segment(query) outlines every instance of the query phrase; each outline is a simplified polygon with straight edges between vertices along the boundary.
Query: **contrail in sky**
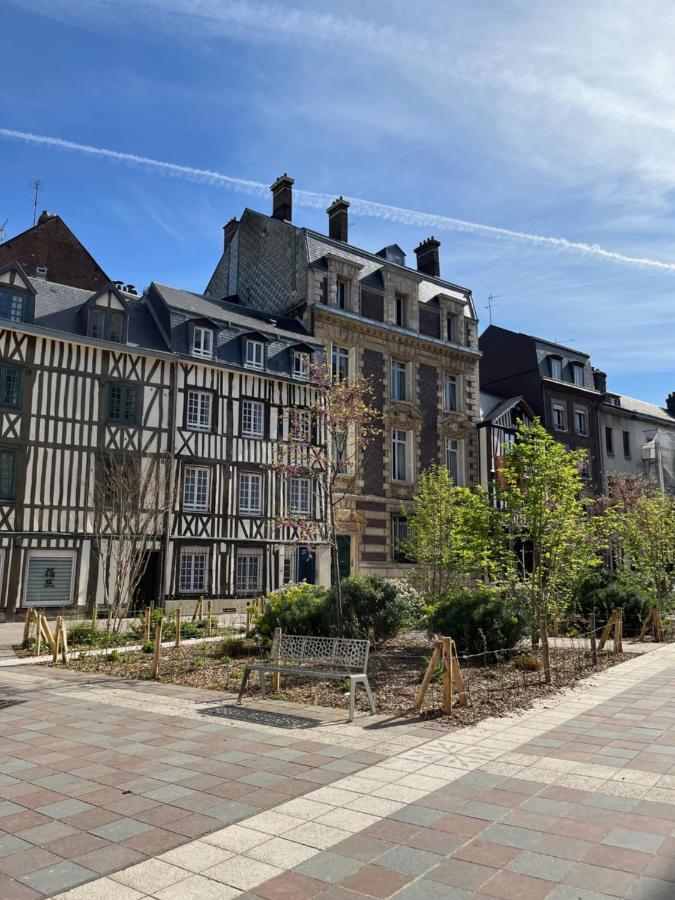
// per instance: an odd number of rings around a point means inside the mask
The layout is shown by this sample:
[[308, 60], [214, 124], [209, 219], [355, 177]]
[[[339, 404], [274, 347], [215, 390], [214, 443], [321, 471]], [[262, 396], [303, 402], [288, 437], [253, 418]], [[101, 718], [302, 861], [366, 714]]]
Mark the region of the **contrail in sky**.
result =
[[[477, 223], [442, 215], [413, 210], [348, 196], [354, 214], [439, 230], [461, 231], [495, 239], [505, 239], [558, 250], [564, 250], [626, 265], [675, 272], [675, 264], [647, 257], [635, 257], [608, 250], [595, 244], [572, 241], [565, 238], [540, 235]], [[238, 192], [263, 196], [268, 196], [269, 186], [261, 182], [227, 175], [214, 171], [169, 162], [120, 151], [77, 143], [56, 137], [41, 135], [0, 127], [1, 137], [102, 158], [161, 173], [167, 176], [231, 189]], [[333, 194], [294, 190], [294, 202], [301, 206], [321, 208], [335, 199]]]

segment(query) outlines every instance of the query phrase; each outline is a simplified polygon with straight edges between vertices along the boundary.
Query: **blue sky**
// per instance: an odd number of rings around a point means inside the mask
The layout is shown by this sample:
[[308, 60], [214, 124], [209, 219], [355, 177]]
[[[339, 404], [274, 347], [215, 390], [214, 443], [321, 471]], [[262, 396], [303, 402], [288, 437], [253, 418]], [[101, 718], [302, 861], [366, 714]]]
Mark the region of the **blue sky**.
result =
[[[267, 184], [287, 170], [299, 190], [358, 198], [397, 208], [352, 204], [351, 241], [374, 250], [396, 241], [411, 255], [418, 241], [433, 232], [441, 240], [442, 275], [473, 290], [482, 324], [488, 324], [487, 297], [495, 294], [494, 322], [568, 344], [590, 353], [594, 364], [608, 371], [610, 389], [660, 403], [675, 386], [675, 160], [673, 156], [675, 67], [672, 54], [675, 10], [668, 2], [620, 0], [587, 2], [429, 0], [425, 3], [344, 0], [341, 4], [255, 0], [0, 0], [3, 29], [3, 78], [0, 82], [0, 129], [49, 137], [234, 177], [235, 182], [26, 140], [0, 133], [0, 222], [11, 236], [32, 224], [32, 181], [38, 177], [45, 183], [39, 206], [60, 213], [113, 278], [143, 286], [153, 279], [201, 291], [220, 256], [223, 224], [247, 205], [268, 211], [270, 196], [235, 179]], [[294, 222], [326, 230], [322, 199], [309, 197], [294, 209]], [[500, 233], [460, 224], [455, 220], [504, 230]], [[618, 254], [609, 259], [594, 247]]]

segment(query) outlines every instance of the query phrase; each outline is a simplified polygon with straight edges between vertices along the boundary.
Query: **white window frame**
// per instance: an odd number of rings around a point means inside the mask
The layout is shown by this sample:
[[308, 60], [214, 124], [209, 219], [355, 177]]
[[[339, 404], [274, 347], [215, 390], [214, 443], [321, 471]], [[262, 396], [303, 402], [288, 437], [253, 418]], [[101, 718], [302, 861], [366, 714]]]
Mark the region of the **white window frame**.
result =
[[293, 546], [285, 546], [282, 559], [282, 584], [292, 584], [297, 582], [298, 562], [298, 554], [297, 547]]
[[[260, 516], [262, 512], [263, 479], [261, 474], [257, 473], [243, 472], [239, 472], [238, 501], [238, 509], [240, 515]], [[254, 485], [258, 486], [254, 489]]]
[[[554, 431], [567, 432], [567, 419], [565, 406], [558, 404], [552, 404], [552, 423]], [[556, 420], [556, 413], [561, 412], [561, 424], [559, 425]]]
[[[209, 561], [209, 550], [205, 547], [196, 547], [184, 547], [180, 548], [178, 577], [179, 583], [179, 594], [200, 594], [206, 591], [208, 581]], [[200, 568], [195, 568], [195, 559], [204, 560]], [[188, 558], [191, 562], [187, 565]]]
[[309, 352], [305, 351], [294, 351], [293, 356], [293, 377], [299, 380], [308, 380], [310, 371], [311, 356]]
[[[250, 594], [260, 594], [262, 590], [263, 568], [263, 551], [259, 548], [246, 548], [238, 547], [235, 554], [235, 589], [237, 594], [245, 595]], [[251, 560], [256, 560], [254, 580], [251, 574], [252, 569]]]
[[252, 338], [247, 338], [245, 342], [245, 355], [244, 364], [246, 368], [260, 371], [264, 369], [265, 353], [265, 346], [263, 340]]
[[[401, 552], [397, 558], [397, 546], [402, 542], [407, 542], [410, 536], [409, 521], [406, 517], [399, 513], [392, 515], [391, 552], [392, 560], [400, 562], [405, 562], [405, 554]], [[401, 534], [403, 531], [403, 537]]]
[[193, 336], [191, 354], [198, 357], [213, 359], [213, 350], [214, 338], [213, 329], [201, 326], [193, 326]]
[[184, 469], [183, 486], [183, 509], [193, 511], [208, 511], [210, 506], [209, 500], [210, 488], [210, 477], [211, 471], [209, 467], [190, 465], [186, 465]]
[[[392, 457], [392, 481], [399, 483], [409, 483], [412, 481], [411, 450], [411, 431], [399, 429], [392, 429], [391, 439]], [[402, 473], [404, 477], [399, 477], [401, 473], [401, 458], [403, 462]]]
[[[392, 401], [402, 401], [404, 402], [408, 400], [408, 364], [402, 360], [392, 359], [390, 368], [391, 390], [391, 397]], [[401, 384], [402, 386], [402, 397], [401, 394]]]
[[348, 454], [349, 444], [349, 436], [344, 430], [339, 430], [334, 433], [336, 438], [338, 434], [343, 435], [341, 442], [343, 441], [342, 449], [333, 439], [331, 449], [331, 458], [333, 463], [335, 474], [340, 475], [344, 475], [348, 474], [349, 468]]
[[[349, 350], [339, 345], [333, 344], [331, 358], [331, 367], [333, 377], [343, 381], [349, 379], [350, 359]], [[344, 373], [342, 373], [342, 364], [344, 364]]]
[[[213, 414], [213, 395], [210, 391], [201, 390], [197, 388], [187, 388], [185, 396], [186, 398], [186, 425], [188, 429], [207, 432], [212, 430]], [[192, 397], [198, 398], [196, 401], [196, 409], [191, 401]], [[208, 399], [207, 407], [204, 406], [202, 400]]]
[[578, 363], [572, 363], [572, 381], [574, 385], [584, 387], [584, 366]]
[[[464, 464], [463, 460], [464, 454], [463, 440], [451, 438], [446, 438], [445, 443], [445, 464], [448, 471], [453, 478], [453, 482], [458, 486], [464, 486]], [[450, 459], [454, 459], [455, 472], [453, 474], [453, 467]]]
[[302, 443], [311, 443], [312, 433], [312, 414], [311, 410], [305, 409], [295, 409], [295, 421], [291, 421], [291, 437], [292, 441]]
[[288, 479], [288, 507], [290, 512], [301, 515], [309, 515], [311, 511], [312, 485], [311, 478], [293, 476]]
[[549, 358], [550, 373], [550, 377], [554, 380], [558, 381], [562, 381], [562, 360], [560, 357], [551, 355]]
[[[584, 436], [588, 436], [589, 432], [589, 419], [587, 410], [578, 408], [574, 408], [575, 429], [575, 433]], [[583, 430], [579, 426], [581, 421], [583, 424]]]
[[[443, 410], [449, 412], [456, 412], [460, 410], [460, 392], [461, 380], [460, 376], [450, 373], [444, 373], [443, 384]], [[454, 403], [451, 401], [452, 393], [451, 387], [454, 391]]]
[[[265, 418], [264, 403], [256, 400], [244, 399], [242, 403], [241, 424], [242, 436], [247, 437], [261, 438], [264, 436]], [[257, 423], [259, 420], [259, 430], [253, 428]], [[250, 418], [247, 414], [247, 408], [250, 408]], [[245, 423], [248, 417], [250, 421], [248, 425]]]

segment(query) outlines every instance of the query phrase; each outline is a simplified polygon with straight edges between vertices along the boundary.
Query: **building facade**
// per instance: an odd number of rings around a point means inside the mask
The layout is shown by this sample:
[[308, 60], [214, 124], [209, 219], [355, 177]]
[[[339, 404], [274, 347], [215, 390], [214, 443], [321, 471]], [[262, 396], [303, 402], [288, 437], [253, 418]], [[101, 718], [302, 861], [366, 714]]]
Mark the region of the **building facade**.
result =
[[[154, 283], [143, 297], [125, 293], [111, 283], [94, 292], [28, 277], [17, 262], [0, 269], [0, 610], [10, 615], [24, 607], [84, 607], [102, 594], [94, 512], [96, 488], [108, 458], [152, 459], [165, 468], [172, 499], [159, 529], [144, 536], [148, 567], [140, 588], [142, 603], [204, 594], [218, 598], [247, 598], [292, 580], [328, 581], [330, 568], [325, 546], [304, 556], [291, 534], [276, 525], [291, 510], [316, 519], [322, 515], [309, 466], [292, 479], [272, 464], [290, 439], [286, 408], [313, 404], [313, 387], [307, 376], [310, 359], [322, 357], [322, 348], [297, 321], [261, 315]], [[322, 447], [319, 428], [312, 432], [316, 447]]]
[[495, 498], [495, 487], [499, 482], [499, 474], [502, 461], [509, 447], [514, 443], [520, 422], [531, 422], [534, 418], [533, 412], [521, 396], [506, 398], [481, 391], [480, 398], [481, 419], [478, 428], [480, 469], [480, 484], [491, 497]]
[[351, 245], [348, 239], [348, 202], [339, 197], [328, 209], [328, 235], [292, 224], [292, 179], [282, 175], [272, 186], [273, 204], [271, 216], [246, 209], [240, 221], [232, 220], [225, 226], [224, 252], [204, 292], [216, 300], [234, 294], [243, 306], [253, 306], [273, 314], [294, 314], [323, 343], [335, 374], [367, 376], [373, 387], [375, 405], [382, 417], [382, 429], [358, 459], [352, 488], [340, 506], [338, 521], [341, 572], [400, 576], [402, 559], [397, 547], [406, 534], [406, 514], [416, 490], [419, 473], [436, 462], [448, 466], [457, 484], [474, 485], [479, 479], [476, 427], [479, 415], [477, 320], [471, 292], [440, 277], [439, 242], [430, 237], [416, 248], [417, 267], [408, 266], [400, 246], [393, 244], [375, 253]]
[[516, 396], [521, 397], [551, 435], [572, 450], [585, 450], [587, 457], [587, 465], [583, 472], [589, 492], [596, 494], [602, 491], [603, 482], [597, 409], [602, 393], [598, 388], [588, 355], [575, 349], [529, 335], [491, 325], [480, 335], [479, 344], [482, 354], [480, 373], [481, 390], [507, 399]]

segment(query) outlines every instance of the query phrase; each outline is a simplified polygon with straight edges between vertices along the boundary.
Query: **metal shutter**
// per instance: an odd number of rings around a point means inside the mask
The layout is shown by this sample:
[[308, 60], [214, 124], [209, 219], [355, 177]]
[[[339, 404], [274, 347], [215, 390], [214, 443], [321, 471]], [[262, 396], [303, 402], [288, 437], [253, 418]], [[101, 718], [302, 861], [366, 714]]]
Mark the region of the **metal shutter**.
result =
[[72, 574], [74, 558], [65, 556], [31, 556], [28, 560], [25, 601], [26, 605], [67, 605], [72, 603]]

